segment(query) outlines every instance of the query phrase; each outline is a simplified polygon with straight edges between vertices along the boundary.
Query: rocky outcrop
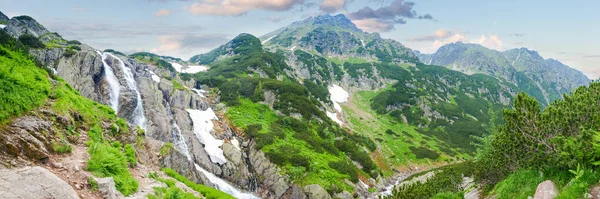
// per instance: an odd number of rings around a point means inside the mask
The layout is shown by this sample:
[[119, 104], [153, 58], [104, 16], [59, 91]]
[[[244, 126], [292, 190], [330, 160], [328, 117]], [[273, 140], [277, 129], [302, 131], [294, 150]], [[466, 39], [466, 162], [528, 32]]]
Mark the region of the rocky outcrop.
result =
[[593, 185], [590, 189], [588, 193], [588, 198], [595, 199], [600, 199], [600, 184], [595, 184], [597, 185]]
[[331, 197], [327, 192], [326, 190], [321, 187], [322, 186], [315, 184], [311, 184], [313, 185], [308, 185], [303, 188], [308, 198], [321, 199], [331, 199]]
[[39, 167], [25, 167], [20, 169], [10, 170], [8, 169], [0, 170], [0, 198], [4, 198], [8, 199], [15, 198], [52, 198], [75, 199], [79, 198], [77, 194], [71, 186], [46, 169]]
[[25, 116], [13, 120], [12, 123], [7, 126], [0, 135], [0, 152], [2, 159], [6, 158], [7, 159], [2, 161], [5, 167], [9, 167], [18, 163], [19, 159], [23, 158], [23, 159], [36, 162], [39, 161], [47, 161], [50, 152], [47, 150], [53, 141], [51, 135], [57, 133], [53, 127], [52, 129], [52, 122], [37, 117]]
[[6, 16], [6, 15], [1, 12], [0, 13], [0, 22], [2, 22], [7, 23], [10, 19], [10, 18]]
[[254, 147], [256, 143], [251, 142], [249, 146], [249, 161], [255, 172], [257, 178], [262, 180], [259, 186], [264, 190], [269, 192], [267, 193], [258, 193], [262, 196], [270, 198], [279, 198], [290, 188], [284, 177], [279, 174], [279, 170], [276, 165], [272, 163], [266, 158], [264, 153]]
[[552, 181], [548, 180], [539, 184], [536, 190], [535, 194], [533, 198], [536, 199], [554, 199], [558, 194], [558, 190], [556, 186]]
[[119, 193], [116, 189], [114, 179], [111, 177], [107, 177], [109, 178], [99, 178], [95, 179], [98, 185], [98, 189], [102, 194], [104, 198], [105, 199], [117, 199], [118, 197], [118, 193]]
[[17, 38], [22, 35], [27, 34], [28, 34], [32, 35], [36, 37], [40, 37], [46, 34], [50, 33], [47, 29], [32, 18], [27, 16], [20, 16], [16, 17], [11, 18], [8, 23], [4, 30], [10, 35]]

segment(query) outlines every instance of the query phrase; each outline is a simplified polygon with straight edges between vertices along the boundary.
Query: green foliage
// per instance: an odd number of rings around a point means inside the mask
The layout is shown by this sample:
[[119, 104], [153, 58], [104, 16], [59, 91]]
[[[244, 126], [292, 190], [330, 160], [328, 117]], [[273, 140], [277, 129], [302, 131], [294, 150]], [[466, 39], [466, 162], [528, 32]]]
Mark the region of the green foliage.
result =
[[128, 170], [128, 166], [127, 157], [123, 153], [121, 148], [112, 146], [105, 143], [96, 142], [91, 145], [88, 151], [91, 157], [88, 162], [87, 170], [100, 177], [113, 177], [117, 188], [122, 194], [127, 195], [137, 192], [139, 184]]
[[460, 192], [459, 193], [445, 192], [441, 192], [443, 193], [439, 193], [432, 197], [432, 199], [463, 199], [464, 197], [464, 193]]
[[26, 15], [20, 15], [22, 16], [18, 16], [14, 17], [15, 19], [27, 21], [31, 21], [35, 20], [31, 17]]
[[69, 48], [64, 52], [63, 56], [64, 55], [66, 57], [71, 57], [77, 53], [78, 52], [73, 49]]
[[175, 79], [171, 79], [171, 81], [173, 85], [173, 87], [174, 89], [182, 91], [187, 90], [179, 81]]
[[127, 55], [121, 52], [117, 51], [113, 49], [107, 49], [102, 52], [106, 52], [114, 54], [123, 56], [127, 56]]
[[524, 170], [515, 173], [509, 176], [495, 187], [491, 194], [497, 194], [497, 198], [501, 199], [526, 198], [534, 194], [538, 185], [544, 180], [537, 170]]
[[[458, 172], [451, 168], [446, 168], [436, 172], [434, 176], [429, 179], [425, 182], [417, 182], [398, 187], [392, 191], [392, 195], [384, 198], [431, 198], [435, 196], [437, 198], [457, 198], [455, 197], [449, 197], [455, 195], [447, 193], [457, 193], [461, 191], [462, 174]], [[444, 193], [441, 195], [437, 194]]]
[[11, 50], [10, 47], [16, 47], [17, 41], [7, 41], [8, 43], [0, 46], [0, 86], [0, 110], [0, 123], [3, 123], [13, 117], [17, 117], [26, 112], [44, 104], [50, 91], [50, 83], [48, 80], [48, 74], [43, 69], [36, 67], [35, 63], [25, 54], [21, 52]]
[[213, 188], [211, 188], [201, 184], [197, 184], [192, 181], [189, 180], [175, 171], [169, 168], [163, 168], [162, 170], [169, 176], [175, 179], [180, 182], [184, 183], [185, 185], [198, 192], [208, 199], [225, 199], [229, 198], [233, 199], [234, 197]]
[[131, 144], [126, 144], [124, 147], [124, 153], [127, 159], [127, 161], [131, 167], [135, 167], [137, 162], [136, 157], [136, 152], [134, 148]]
[[169, 154], [174, 148], [173, 144], [171, 142], [167, 142], [166, 144], [162, 146], [160, 150], [160, 154], [161, 156], [165, 156]]
[[93, 191], [97, 191], [99, 187], [98, 188], [98, 184], [97, 181], [93, 178], [95, 177], [90, 176], [88, 179], [88, 184], [90, 185], [90, 189]]
[[67, 142], [53, 142], [52, 144], [52, 148], [54, 152], [61, 154], [69, 153], [73, 150], [72, 149], [71, 145]]
[[67, 41], [67, 44], [72, 45], [79, 45], [83, 44], [79, 41], [75, 40], [74, 40]]
[[412, 146], [408, 148], [412, 151], [412, 153], [416, 155], [417, 159], [422, 159], [427, 158], [433, 160], [435, 160], [439, 158], [441, 156], [437, 153], [436, 152], [424, 147], [414, 147]]
[[159, 67], [160, 68], [166, 69], [172, 72], [176, 72], [175, 68], [172, 65], [172, 64], [167, 61], [163, 60], [166, 58], [169, 59], [176, 59], [176, 58], [160, 56], [152, 53], [144, 52], [140, 52], [129, 55], [128, 56], [143, 62], [152, 64]]
[[150, 199], [196, 199], [199, 198], [190, 193], [184, 191], [175, 186], [175, 181], [170, 179], [164, 179], [156, 177], [155, 178], [156, 180], [164, 183], [168, 186], [166, 187], [153, 187], [154, 191], [154, 193], [147, 196]]
[[31, 48], [45, 48], [46, 46], [36, 37], [32, 35], [28, 34], [24, 34], [20, 36], [19, 36], [18, 40], [23, 44]]

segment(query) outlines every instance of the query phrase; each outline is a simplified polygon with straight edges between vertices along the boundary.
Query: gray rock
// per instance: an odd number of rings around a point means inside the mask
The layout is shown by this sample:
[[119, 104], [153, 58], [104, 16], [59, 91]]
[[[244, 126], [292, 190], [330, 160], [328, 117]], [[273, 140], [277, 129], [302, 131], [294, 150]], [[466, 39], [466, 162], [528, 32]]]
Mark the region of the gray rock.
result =
[[536, 199], [554, 199], [558, 194], [558, 190], [556, 186], [552, 181], [548, 180], [547, 180], [538, 185], [536, 192], [533, 198]]
[[79, 198], [77, 194], [70, 185], [46, 169], [39, 167], [26, 167], [12, 170], [0, 170], [0, 198], [56, 198], [75, 199]]
[[600, 184], [595, 184], [597, 185], [593, 185], [590, 189], [588, 193], [588, 198], [595, 199], [600, 199]]
[[49, 33], [49, 31], [35, 20], [29, 17], [13, 17], [13, 18], [9, 20], [8, 24], [4, 29], [8, 34], [16, 38], [20, 36], [25, 34], [29, 34], [35, 36], [35, 37], [39, 37], [48, 33]]
[[281, 176], [278, 168], [266, 158], [263, 152], [255, 148], [255, 144], [253, 141], [250, 145], [249, 155], [250, 163], [256, 173], [258, 179], [260, 179], [261, 183], [259, 183], [262, 188], [270, 191], [270, 192], [275, 194], [274, 197], [279, 198], [290, 188], [285, 178]]
[[310, 185], [304, 186], [304, 191], [308, 197], [308, 198], [315, 199], [331, 199], [331, 197], [327, 192], [326, 190], [321, 187], [322, 186], [315, 184]]
[[350, 199], [354, 198], [352, 194], [347, 191], [343, 191], [342, 193], [335, 194], [334, 198], [346, 199]]
[[117, 193], [118, 191], [116, 189], [114, 179], [111, 177], [107, 177], [109, 178], [98, 178], [94, 179], [96, 180], [98, 184], [98, 188], [101, 193], [102, 193], [104, 198], [107, 199], [117, 199]]
[[1, 12], [0, 13], [0, 21], [5, 22], [7, 22], [11, 19], [9, 18]]

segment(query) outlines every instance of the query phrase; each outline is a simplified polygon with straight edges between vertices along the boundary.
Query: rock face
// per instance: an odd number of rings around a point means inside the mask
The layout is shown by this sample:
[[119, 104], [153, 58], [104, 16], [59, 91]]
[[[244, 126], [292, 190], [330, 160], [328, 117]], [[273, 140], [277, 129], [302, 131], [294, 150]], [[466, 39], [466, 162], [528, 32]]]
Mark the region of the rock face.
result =
[[36, 37], [40, 37], [50, 32], [40, 24], [37, 21], [30, 17], [26, 16], [20, 16], [18, 17], [13, 17], [13, 18], [9, 20], [8, 25], [5, 27], [5, 31], [10, 35], [17, 38], [22, 35], [27, 34], [28, 34], [32, 35]]
[[331, 199], [331, 196], [327, 193], [328, 192], [319, 185], [314, 184], [312, 185], [308, 185], [304, 187], [304, 190], [308, 198], [315, 199]]
[[592, 187], [589, 191], [588, 194], [590, 195], [588, 195], [589, 197], [587, 198], [596, 199], [600, 199], [600, 184], [597, 184], [593, 186]]
[[1, 12], [0, 13], [0, 22], [7, 22], [11, 19], [9, 18]]
[[13, 198], [53, 198], [76, 199], [80, 198], [70, 185], [63, 181], [57, 176], [45, 169], [40, 167], [25, 167], [20, 169], [10, 170], [0, 170], [0, 198], [4, 198], [8, 199]]
[[538, 185], [536, 192], [534, 196], [534, 199], [554, 199], [558, 194], [558, 190], [553, 182], [549, 180], [547, 180]]

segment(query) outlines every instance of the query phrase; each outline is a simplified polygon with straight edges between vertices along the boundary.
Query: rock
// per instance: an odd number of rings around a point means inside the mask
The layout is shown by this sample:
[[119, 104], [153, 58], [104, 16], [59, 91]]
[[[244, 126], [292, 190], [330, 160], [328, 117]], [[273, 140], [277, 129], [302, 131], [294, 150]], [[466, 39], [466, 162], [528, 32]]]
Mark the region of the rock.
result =
[[256, 177], [261, 180], [260, 181], [261, 186], [266, 189], [275, 194], [274, 198], [279, 198], [290, 188], [285, 178], [281, 176], [278, 168], [266, 158], [263, 152], [255, 148], [255, 142], [253, 142], [249, 145], [251, 149], [249, 151], [250, 166], [253, 168], [256, 173]]
[[25, 167], [20, 169], [10, 170], [0, 170], [0, 194], [0, 198], [57, 198], [74, 199], [79, 198], [77, 194], [71, 186], [49, 171], [41, 167]]
[[49, 31], [35, 20], [33, 18], [24, 16], [26, 17], [14, 17], [10, 19], [7, 25], [4, 30], [10, 35], [16, 38], [20, 36], [25, 34], [29, 34], [35, 36], [35, 37], [39, 37], [48, 33], [49, 33]]
[[596, 199], [600, 199], [600, 184], [595, 184], [597, 185], [593, 185], [591, 189], [589, 190], [588, 195], [589, 197], [587, 198]]
[[558, 194], [558, 190], [553, 182], [549, 180], [547, 180], [538, 185], [536, 192], [534, 196], [534, 199], [554, 199]]
[[80, 171], [80, 167], [79, 163], [75, 162], [72, 169], [75, 173], [76, 172]]
[[57, 168], [63, 168], [63, 164], [62, 164], [58, 162], [52, 162], [51, 165], [52, 167]]
[[0, 21], [1, 21], [7, 22], [11, 19], [9, 18], [1, 12], [0, 13]]
[[98, 188], [101, 193], [102, 193], [104, 198], [107, 199], [117, 199], [117, 191], [115, 185], [114, 179], [111, 177], [107, 177], [109, 178], [98, 178], [94, 179], [96, 180], [98, 184]]
[[352, 194], [347, 191], [343, 191], [342, 193], [335, 194], [334, 198], [346, 199], [350, 199], [354, 198]]
[[308, 185], [303, 188], [305, 193], [308, 197], [308, 198], [315, 199], [331, 199], [331, 197], [327, 192], [326, 190], [321, 187], [322, 186], [315, 184], [311, 184], [313, 185]]

